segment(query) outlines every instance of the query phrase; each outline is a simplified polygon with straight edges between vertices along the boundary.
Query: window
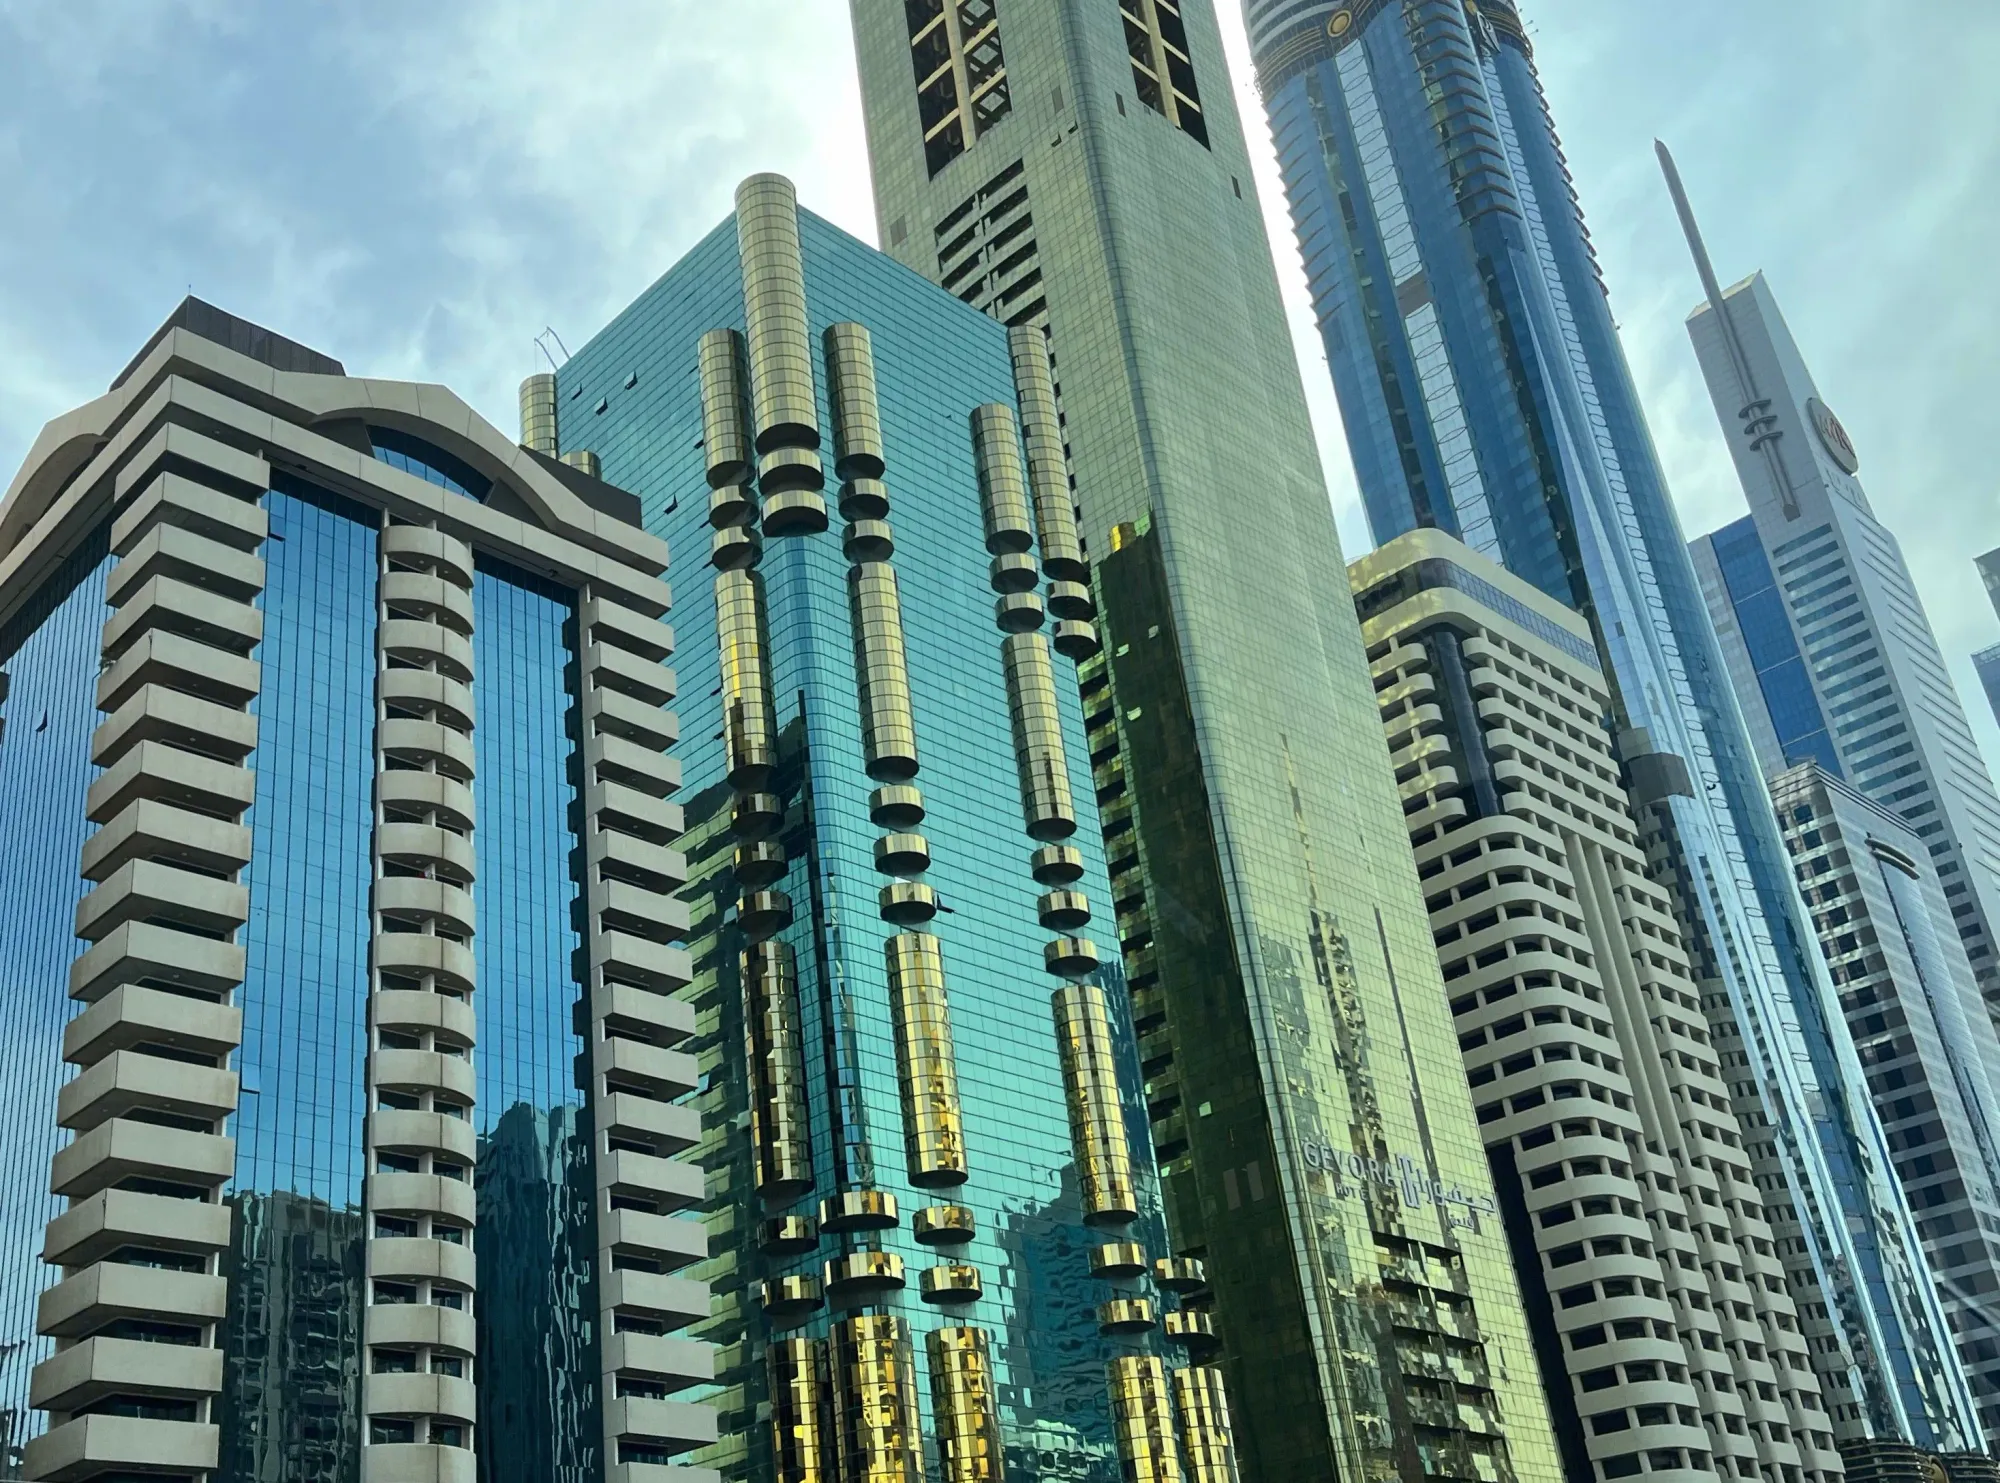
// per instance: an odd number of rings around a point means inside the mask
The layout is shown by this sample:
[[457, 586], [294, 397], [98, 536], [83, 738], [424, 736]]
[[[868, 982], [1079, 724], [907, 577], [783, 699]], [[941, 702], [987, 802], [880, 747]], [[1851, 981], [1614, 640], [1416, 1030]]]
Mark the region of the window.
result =
[[1206, 148], [1209, 140], [1179, 0], [1118, 0], [1135, 89], [1143, 103], [1172, 122]]
[[367, 431], [376, 459], [435, 485], [483, 502], [491, 492], [491, 482], [462, 460], [425, 440], [388, 428], [369, 427]]

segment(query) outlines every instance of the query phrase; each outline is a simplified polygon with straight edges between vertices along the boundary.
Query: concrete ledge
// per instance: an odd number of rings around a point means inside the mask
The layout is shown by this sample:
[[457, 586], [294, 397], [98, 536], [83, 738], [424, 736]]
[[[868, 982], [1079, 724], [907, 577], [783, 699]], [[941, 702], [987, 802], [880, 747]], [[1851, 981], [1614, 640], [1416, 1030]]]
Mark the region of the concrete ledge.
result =
[[402, 609], [413, 610], [408, 614], [424, 621], [438, 622], [467, 637], [473, 633], [474, 613], [470, 592], [463, 586], [426, 572], [391, 569], [382, 575], [380, 590], [383, 602], [400, 617]]
[[107, 602], [115, 608], [123, 607], [128, 597], [157, 576], [200, 588], [237, 603], [251, 603], [265, 587], [265, 563], [259, 556], [175, 525], [158, 524], [127, 547], [107, 580]]
[[468, 1044], [473, 1043], [476, 1035], [476, 1014], [469, 1001], [430, 991], [401, 989], [382, 989], [370, 997], [375, 1023], [380, 1027], [416, 1030], [441, 1029]]
[[80, 901], [75, 914], [75, 935], [94, 942], [102, 940], [122, 925], [137, 923], [155, 925], [162, 919], [205, 932], [232, 932], [248, 921], [248, 887], [147, 860], [128, 862], [97, 885]]
[[378, 850], [384, 859], [421, 868], [442, 868], [466, 882], [476, 879], [476, 859], [470, 839], [437, 826], [402, 822], [386, 822], [377, 831]]
[[588, 831], [588, 855], [593, 866], [604, 867], [637, 876], [654, 892], [673, 892], [686, 884], [688, 867], [685, 852], [628, 833], [605, 829]]
[[648, 750], [663, 751], [680, 739], [680, 725], [676, 713], [612, 688], [592, 685], [585, 703], [585, 716], [602, 733], [618, 736]]
[[237, 1109], [238, 1079], [236, 1072], [196, 1065], [122, 1048], [91, 1064], [61, 1088], [58, 1096], [57, 1125], [83, 1133], [139, 1111], [152, 1111], [217, 1124]]
[[441, 771], [461, 781], [469, 781], [475, 776], [475, 758], [472, 742], [466, 735], [433, 721], [391, 717], [380, 724], [380, 747], [386, 756], [420, 763], [435, 763]]
[[378, 687], [385, 703], [434, 711], [433, 719], [441, 719], [466, 733], [472, 732], [476, 725], [476, 707], [470, 689], [456, 680], [437, 672], [401, 669], [385, 669], [378, 674]]
[[442, 672], [461, 682], [470, 683], [474, 677], [474, 656], [470, 641], [462, 635], [431, 621], [391, 617], [380, 624], [380, 641], [385, 654], [420, 664], [437, 664]]
[[423, 1444], [371, 1444], [361, 1448], [361, 1483], [477, 1483], [476, 1455], [468, 1448], [435, 1446]]
[[151, 740], [140, 742], [92, 782], [87, 797], [87, 813], [94, 822], [106, 824], [141, 797], [205, 813], [237, 818], [255, 802], [255, 772], [233, 763], [200, 756]]
[[435, 1051], [390, 1048], [371, 1052], [369, 1059], [370, 1084], [381, 1087], [422, 1091], [433, 1090], [449, 1092], [464, 1105], [471, 1105], [476, 1091], [476, 1077], [469, 1060]]
[[[710, 1252], [706, 1226], [698, 1219], [650, 1214], [637, 1211], [605, 1208], [601, 1203], [598, 1216], [601, 1248], [605, 1253], [624, 1249], [659, 1261], [671, 1271], [705, 1260]], [[609, 1269], [612, 1263], [604, 1260], [603, 1267]]]
[[695, 1058], [688, 1053], [623, 1038], [601, 1038], [593, 1043], [593, 1068], [598, 1076], [611, 1078], [617, 1083], [634, 1086], [670, 1100], [693, 1091], [698, 1084], [699, 1072]]
[[624, 1093], [611, 1093], [599, 1097], [594, 1107], [597, 1130], [602, 1134], [641, 1138], [651, 1141], [662, 1154], [670, 1156], [694, 1147], [700, 1141], [701, 1117], [697, 1109], [689, 1105], [661, 1102]]
[[615, 781], [600, 781], [590, 784], [585, 793], [585, 812], [594, 819], [600, 829], [617, 830], [658, 845], [670, 845], [685, 833], [685, 816], [683, 807], [651, 794]]
[[157, 475], [113, 523], [110, 548], [121, 557], [158, 525], [173, 526], [246, 551], [254, 551], [269, 536], [268, 512], [257, 502], [210, 488], [178, 473], [164, 472]]
[[677, 760], [627, 741], [621, 737], [599, 734], [588, 739], [585, 745], [585, 755], [591, 781], [622, 784], [655, 798], [665, 798], [679, 789], [682, 781], [681, 765]]
[[156, 979], [204, 993], [225, 993], [241, 984], [247, 966], [244, 947], [144, 922], [126, 922], [102, 938], [72, 965], [69, 976], [70, 997], [92, 1002], [127, 984]]
[[452, 940], [416, 933], [381, 933], [375, 939], [375, 954], [378, 970], [384, 974], [429, 975], [464, 994], [473, 991], [477, 960], [470, 949]]
[[222, 1277], [175, 1272], [103, 1262], [76, 1273], [42, 1293], [38, 1302], [38, 1332], [51, 1337], [78, 1337], [120, 1318], [154, 1319], [200, 1326], [221, 1321], [226, 1310], [226, 1282]]
[[470, 1227], [475, 1217], [476, 1205], [470, 1179], [463, 1181], [447, 1179], [437, 1175], [375, 1172], [366, 1176], [367, 1207], [374, 1212], [441, 1215]]
[[580, 613], [581, 625], [592, 643], [609, 644], [649, 661], [664, 661], [674, 653], [675, 635], [668, 624], [598, 596], [585, 599]]
[[51, 1192], [77, 1201], [135, 1177], [155, 1177], [180, 1185], [212, 1191], [234, 1176], [235, 1140], [223, 1135], [115, 1119], [92, 1128], [56, 1153], [51, 1161]]
[[705, 1193], [705, 1172], [698, 1166], [624, 1150], [600, 1151], [595, 1159], [599, 1189], [605, 1194], [638, 1198], [656, 1202], [662, 1214], [691, 1208], [701, 1203]]
[[63, 1036], [64, 1060], [85, 1067], [115, 1052], [146, 1045], [159, 1046], [194, 1054], [220, 1057], [240, 1045], [242, 1014], [236, 1007], [128, 983], [113, 989], [68, 1023]]
[[164, 629], [219, 648], [246, 655], [262, 640], [263, 612], [249, 605], [164, 576], [152, 578], [130, 594], [103, 629], [103, 651], [106, 657], [116, 659], [148, 631]]
[[621, 1463], [614, 1462], [605, 1469], [605, 1483], [722, 1483], [720, 1470], [702, 1467]]
[[433, 528], [410, 525], [393, 525], [384, 530], [380, 538], [383, 554], [390, 559], [415, 563], [446, 575], [459, 586], [469, 590], [474, 581], [474, 561], [472, 547], [465, 541]]
[[239, 763], [256, 748], [258, 733], [257, 718], [242, 711], [156, 684], [141, 685], [93, 734], [92, 760], [101, 767], [111, 768], [133, 748], [150, 740], [207, 758]]
[[76, 1418], [26, 1443], [25, 1476], [49, 1483], [80, 1483], [112, 1471], [205, 1472], [218, 1466], [219, 1429], [213, 1425], [102, 1415]]
[[642, 703], [659, 706], [671, 703], [677, 695], [677, 674], [671, 667], [607, 643], [593, 642], [584, 652], [582, 668], [595, 686], [620, 692]]
[[676, 1276], [621, 1270], [600, 1273], [601, 1304], [605, 1314], [603, 1332], [607, 1339], [618, 1330], [614, 1315], [620, 1309], [672, 1327], [683, 1327], [706, 1319], [712, 1310], [707, 1284]]
[[[675, 1389], [713, 1382], [715, 1371], [715, 1347], [705, 1342], [674, 1337], [623, 1333], [606, 1334], [603, 1344], [603, 1369], [607, 1377], [622, 1373], [644, 1376]], [[602, 1393], [615, 1397], [616, 1386], [608, 1383]]]
[[364, 1309], [365, 1342], [372, 1346], [404, 1347], [433, 1346], [466, 1356], [474, 1355], [476, 1348], [476, 1325], [471, 1312], [417, 1304], [371, 1304]]
[[615, 931], [595, 930], [590, 937], [591, 963], [609, 978], [667, 993], [685, 987], [693, 978], [692, 960], [686, 949], [661, 944]]
[[86, 1267], [129, 1245], [138, 1245], [205, 1255], [227, 1249], [231, 1238], [231, 1210], [226, 1206], [126, 1190], [107, 1189], [76, 1203], [46, 1226], [43, 1253], [44, 1262], [68, 1268]]
[[368, 1415], [440, 1416], [470, 1424], [476, 1418], [476, 1399], [472, 1384], [463, 1378], [427, 1373], [392, 1373], [365, 1373], [363, 1377], [363, 1410]]
[[670, 943], [685, 940], [691, 928], [692, 912], [689, 904], [669, 894], [627, 882], [600, 878], [590, 882], [588, 889], [591, 913], [605, 930], [624, 933], [657, 943]]
[[591, 995], [591, 1016], [612, 1032], [633, 1035], [656, 1043], [671, 1044], [683, 1041], [696, 1032], [696, 1015], [693, 1005], [660, 993], [625, 984], [603, 983], [594, 988]]
[[437, 1279], [468, 1291], [476, 1290], [476, 1261], [474, 1252], [464, 1246], [433, 1239], [376, 1237], [367, 1241], [367, 1265], [369, 1278]]
[[377, 1108], [366, 1116], [370, 1147], [389, 1151], [442, 1153], [469, 1164], [477, 1158], [477, 1136], [470, 1119], [453, 1117], [437, 1112], [398, 1110]]
[[476, 825], [476, 811], [471, 792], [463, 783], [440, 775], [406, 771], [385, 771], [377, 775], [376, 790], [379, 801], [386, 807], [398, 807], [413, 810], [433, 810], [458, 828], [470, 832]]
[[669, 1451], [685, 1451], [717, 1441], [717, 1425], [714, 1411], [708, 1406], [669, 1400], [627, 1397], [610, 1397], [603, 1402], [607, 1437], [643, 1440], [663, 1445]]
[[121, 469], [113, 486], [116, 503], [123, 504], [132, 491], [148, 481], [161, 466], [183, 470], [204, 482], [213, 482], [219, 488], [237, 486], [247, 495], [258, 496], [270, 488], [270, 468], [263, 459], [183, 426], [170, 424], [160, 429]]
[[100, 674], [95, 694], [98, 710], [114, 714], [142, 685], [160, 684], [167, 688], [188, 692], [235, 710], [244, 707], [260, 692], [261, 664], [257, 661], [167, 630], [152, 630], [127, 649], [114, 664]]
[[434, 879], [389, 876], [377, 879], [375, 886], [376, 909], [385, 915], [420, 921], [441, 921], [467, 937], [471, 936], [477, 924], [471, 896], [459, 887]]
[[134, 860], [148, 860], [190, 867], [203, 872], [235, 873], [249, 864], [252, 834], [248, 828], [157, 801], [139, 799], [86, 840], [81, 856], [81, 873], [90, 880], [102, 881]]
[[221, 1392], [223, 1355], [221, 1350], [96, 1336], [63, 1350], [34, 1368], [29, 1403], [40, 1410], [74, 1412], [113, 1394], [134, 1393], [173, 1397], [213, 1395]]

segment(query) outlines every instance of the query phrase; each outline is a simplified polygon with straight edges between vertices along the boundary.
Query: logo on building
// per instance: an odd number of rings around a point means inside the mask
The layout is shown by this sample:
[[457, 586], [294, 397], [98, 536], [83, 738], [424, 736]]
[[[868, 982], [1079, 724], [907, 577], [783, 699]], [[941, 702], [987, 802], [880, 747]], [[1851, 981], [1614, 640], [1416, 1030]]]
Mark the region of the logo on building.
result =
[[1823, 402], [1814, 397], [1807, 400], [1806, 409], [1818, 438], [1828, 455], [1843, 472], [1853, 476], [1858, 470], [1858, 454], [1849, 435], [1841, 422]]

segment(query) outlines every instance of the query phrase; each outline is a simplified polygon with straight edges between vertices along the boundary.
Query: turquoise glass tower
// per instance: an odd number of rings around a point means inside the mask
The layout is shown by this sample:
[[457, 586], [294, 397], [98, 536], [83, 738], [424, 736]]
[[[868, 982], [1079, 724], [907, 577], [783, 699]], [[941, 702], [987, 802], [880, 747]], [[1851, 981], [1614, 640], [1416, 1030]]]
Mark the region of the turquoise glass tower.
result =
[[645, 527], [675, 551], [689, 916], [708, 1193], [714, 1316], [695, 1332], [718, 1345], [719, 1444], [692, 1459], [732, 1480], [1090, 1479], [1230, 1476], [1229, 1434], [1198, 1263], [1168, 1260], [1122, 974], [1088, 935], [1111, 901], [1073, 662], [1096, 647], [1067, 498], [1047, 499], [1054, 417], [1038, 347], [797, 206], [788, 183], [765, 175], [744, 184], [737, 211], [552, 376], [523, 386], [524, 431], [640, 496]]

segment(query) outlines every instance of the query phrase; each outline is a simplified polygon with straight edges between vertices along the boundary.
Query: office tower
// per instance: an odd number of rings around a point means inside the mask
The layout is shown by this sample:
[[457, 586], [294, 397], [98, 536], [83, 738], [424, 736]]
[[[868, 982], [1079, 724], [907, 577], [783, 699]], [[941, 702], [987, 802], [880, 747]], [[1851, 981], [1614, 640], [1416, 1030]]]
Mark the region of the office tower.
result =
[[716, 1310], [701, 1332], [721, 1347], [722, 1442], [694, 1459], [733, 1479], [980, 1480], [1007, 1477], [1231, 1478], [1229, 1422], [1200, 1266], [1165, 1246], [1123, 979], [1090, 935], [1112, 913], [1073, 665], [1097, 646], [1069, 500], [1050, 474], [1054, 418], [1039, 341], [1010, 332], [797, 206], [789, 182], [758, 175], [739, 190], [736, 212], [564, 365], [525, 393], [529, 425], [643, 494], [647, 528], [711, 570], [679, 580], [687, 889], [695, 977], [685, 997], [697, 1018]]
[[[890, 255], [1013, 327], [1042, 331], [1106, 649], [1082, 668], [1115, 907], [1175, 1250], [1208, 1261], [1245, 1476], [1267, 1480], [1481, 1469], [1545, 1479], [1558, 1469], [1503, 1235], [1490, 1217], [1428, 1200], [1432, 1185], [1486, 1195], [1490, 1188], [1383, 747], [1338, 546], [1210, 0], [856, 0], [853, 9], [881, 239]], [[1338, 1169], [1408, 1170], [1410, 1201]], [[1047, 476], [1058, 499], [1063, 469], [1052, 437]]]
[[1973, 663], [1984, 693], [1995, 716], [1996, 720], [2000, 720], [2000, 644], [1977, 652], [1973, 656]]
[[673, 1156], [696, 1143], [690, 1008], [667, 992], [687, 982], [676, 835], [665, 545], [640, 530], [635, 497], [513, 444], [443, 387], [348, 377], [338, 362], [190, 298], [102, 396], [48, 425], [0, 507], [0, 665], [8, 679], [0, 757], [8, 1035], [4, 1382], [27, 1479], [401, 1480], [682, 1478], [667, 1459], [716, 1435], [711, 1412], [673, 1397], [713, 1374], [708, 1347], [672, 1334], [708, 1310], [707, 1291], [682, 1271], [705, 1251], [701, 1224], [673, 1213], [702, 1198], [701, 1171]]
[[1920, 1245], [1792, 876], [1644, 421], [1521, 21], [1511, 1], [1329, 5], [1318, 0], [1246, 0], [1250, 37], [1371, 528], [1379, 542], [1420, 526], [1453, 534], [1588, 619], [1613, 693], [1614, 737], [1658, 879], [1670, 888], [1768, 1204], [1790, 1198], [1800, 1230], [1783, 1254], [1802, 1313], [1824, 1302], [1838, 1313], [1837, 1333], [1814, 1355], [1842, 1437], [1899, 1437], [1937, 1448], [1977, 1435]]
[[1814, 762], [1802, 762], [1772, 779], [1774, 804], [1896, 1160], [1895, 1167], [1912, 1207], [1988, 1436], [2000, 1435], [2000, 1105], [1992, 1079], [2000, 1073], [2000, 1040], [1976, 996], [1974, 981], [1937, 867], [1923, 839], [1907, 823]]
[[1652, 879], [1606, 724], [1614, 701], [1582, 617], [1445, 533], [1417, 529], [1349, 567], [1464, 1058], [1570, 1479], [1650, 1476], [1838, 1479], [1843, 1467], [1809, 1351], [1832, 1333], [1824, 1315], [1802, 1315], [1788, 1289], [1778, 1244], [1796, 1238], [1787, 1207], [1766, 1211], [1668, 892]]
[[[1687, 321], [1691, 338], [1749, 504], [1750, 514], [1693, 543], [1696, 568], [1759, 762], [1768, 776], [1809, 759], [1906, 820], [1934, 860], [1973, 967], [1989, 999], [2000, 1001], [2000, 965], [1992, 935], [2000, 913], [2000, 805], [1899, 545], [1869, 506], [1853, 442], [1816, 387], [1765, 278], [1759, 272], [1696, 308]], [[1704, 279], [1715, 281], [1689, 211], [1685, 219]]]

